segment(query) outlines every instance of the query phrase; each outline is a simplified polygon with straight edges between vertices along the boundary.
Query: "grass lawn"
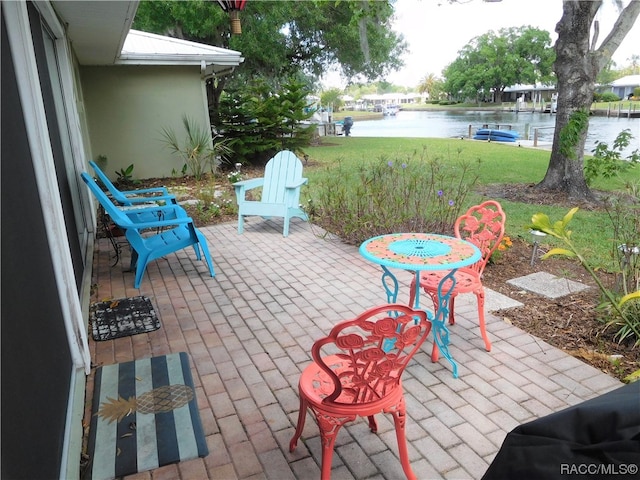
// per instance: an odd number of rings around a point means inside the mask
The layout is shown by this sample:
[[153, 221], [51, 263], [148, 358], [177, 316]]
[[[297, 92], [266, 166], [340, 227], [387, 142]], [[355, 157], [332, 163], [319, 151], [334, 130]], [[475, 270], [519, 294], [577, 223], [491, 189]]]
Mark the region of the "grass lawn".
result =
[[[478, 185], [507, 184], [535, 184], [541, 181], [546, 171], [551, 153], [545, 150], [522, 148], [512, 145], [452, 139], [322, 137], [322, 145], [304, 149], [309, 155], [310, 163], [305, 169], [305, 174], [309, 179], [309, 191], [313, 190], [314, 179], [327, 174], [327, 169], [339, 165], [357, 168], [362, 163], [381, 159], [401, 163], [418, 161], [416, 155], [426, 149], [426, 157], [430, 159], [439, 158], [455, 169], [463, 161], [473, 162], [480, 161], [478, 171], [479, 176]], [[607, 267], [611, 261], [613, 228], [606, 212], [599, 210], [589, 210], [581, 209], [575, 216], [571, 223], [574, 241], [593, 265]], [[526, 204], [499, 199], [507, 215], [507, 235], [531, 240], [527, 227], [533, 214], [541, 212], [548, 214], [552, 221], [559, 220], [567, 213], [568, 207]], [[612, 191], [624, 191], [626, 181], [640, 183], [640, 168], [628, 170], [623, 178], [597, 179], [592, 186], [593, 190]], [[466, 200], [470, 205], [482, 199], [478, 194], [472, 194]]]

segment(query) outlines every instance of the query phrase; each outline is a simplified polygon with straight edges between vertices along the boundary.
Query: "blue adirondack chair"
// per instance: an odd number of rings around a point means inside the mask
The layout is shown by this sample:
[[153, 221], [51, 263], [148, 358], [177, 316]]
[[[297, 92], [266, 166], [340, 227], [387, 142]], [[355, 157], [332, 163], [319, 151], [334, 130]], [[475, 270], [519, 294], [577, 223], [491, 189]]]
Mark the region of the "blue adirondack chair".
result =
[[[260, 216], [266, 219], [272, 217], [284, 217], [283, 235], [288, 237], [290, 218], [295, 217], [308, 221], [306, 213], [300, 208], [299, 201], [301, 186], [307, 183], [308, 179], [302, 177], [303, 164], [293, 152], [284, 150], [278, 153], [267, 163], [265, 170], [264, 177], [246, 180], [234, 183], [235, 192], [239, 209], [238, 224], [238, 233], [244, 233], [244, 216], [255, 215]], [[247, 200], [246, 193], [251, 189], [262, 187], [261, 199], [257, 201]]]
[[109, 192], [115, 201], [121, 205], [134, 205], [146, 203], [156, 203], [160, 202], [177, 204], [175, 195], [170, 194], [165, 187], [159, 187], [135, 190], [120, 191], [110, 180], [107, 176], [94, 161], [88, 161], [101, 182]]
[[[215, 276], [213, 264], [205, 237], [194, 225], [193, 221], [182, 208], [176, 205], [171, 205], [123, 211], [114, 204], [101, 189], [93, 178], [84, 171], [81, 175], [83, 180], [111, 218], [113, 222], [125, 231], [125, 235], [132, 249], [131, 260], [131, 270], [136, 269], [134, 287], [139, 288], [144, 273], [149, 262], [188, 247], [193, 246], [197, 259], [201, 259], [200, 248], [205, 258], [211, 277]], [[149, 214], [164, 215], [164, 220], [148, 221]], [[156, 229], [155, 234], [142, 234], [142, 230]], [[161, 231], [157, 229], [166, 229]]]

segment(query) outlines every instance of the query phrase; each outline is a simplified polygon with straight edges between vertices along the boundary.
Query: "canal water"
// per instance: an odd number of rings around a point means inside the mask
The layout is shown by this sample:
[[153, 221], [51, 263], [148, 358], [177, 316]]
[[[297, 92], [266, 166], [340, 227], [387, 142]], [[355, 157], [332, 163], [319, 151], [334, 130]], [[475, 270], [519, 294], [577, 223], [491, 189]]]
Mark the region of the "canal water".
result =
[[[510, 126], [519, 133], [521, 138], [534, 140], [534, 129], [538, 129], [538, 140], [547, 144], [552, 142], [555, 124], [555, 115], [535, 112], [455, 111], [401, 111], [395, 116], [388, 116], [378, 120], [366, 120], [360, 121], [356, 119], [351, 131], [352, 137], [374, 137], [453, 138], [468, 137], [470, 125], [473, 134], [484, 125], [494, 128], [499, 125], [503, 128]], [[616, 137], [623, 129], [630, 129], [634, 137], [630, 146], [624, 151], [623, 156], [629, 156], [634, 149], [640, 149], [640, 119], [638, 118], [590, 116], [588, 135], [585, 150], [590, 153], [597, 141], [606, 142], [611, 148]]]

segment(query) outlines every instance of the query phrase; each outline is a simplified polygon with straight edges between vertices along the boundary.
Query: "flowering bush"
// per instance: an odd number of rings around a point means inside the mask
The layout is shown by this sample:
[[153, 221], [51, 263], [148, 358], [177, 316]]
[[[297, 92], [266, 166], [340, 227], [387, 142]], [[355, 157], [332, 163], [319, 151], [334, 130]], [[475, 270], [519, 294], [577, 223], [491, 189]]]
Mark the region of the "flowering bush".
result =
[[240, 171], [233, 171], [227, 175], [227, 177], [230, 182], [230, 183], [234, 183], [238, 182], [242, 180], [242, 175]]
[[392, 160], [382, 157], [375, 161], [365, 161], [357, 165], [340, 163], [337, 168], [333, 166], [323, 175], [314, 181], [315, 189], [308, 213], [313, 213], [312, 221], [349, 243], [358, 244], [371, 237], [392, 232], [417, 231], [445, 234], [452, 234], [455, 221], [466, 204], [466, 195], [472, 191], [477, 180], [477, 174], [470, 163], [438, 158], [429, 159], [424, 148], [421, 154], [416, 152], [407, 159]]
[[233, 215], [237, 214], [237, 205], [234, 199], [227, 196], [227, 193], [217, 189], [215, 184], [208, 188], [203, 188], [195, 194], [198, 202], [192, 205], [186, 205], [189, 214], [195, 221], [197, 225], [207, 224], [211, 222], [216, 218]]
[[498, 246], [489, 259], [489, 263], [494, 264], [499, 263], [500, 260], [505, 251], [512, 247], [513, 244], [511, 238], [507, 236], [503, 236], [502, 240]]

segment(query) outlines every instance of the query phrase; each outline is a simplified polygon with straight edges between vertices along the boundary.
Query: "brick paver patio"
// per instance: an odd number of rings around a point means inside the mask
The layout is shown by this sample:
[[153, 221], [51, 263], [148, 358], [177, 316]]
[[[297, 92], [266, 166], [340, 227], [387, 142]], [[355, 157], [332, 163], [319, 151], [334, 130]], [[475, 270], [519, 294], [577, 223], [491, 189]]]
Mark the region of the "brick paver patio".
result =
[[[347, 245], [308, 224], [293, 220], [290, 237], [283, 238], [281, 220], [248, 219], [244, 235], [237, 235], [235, 222], [201, 229], [209, 241], [217, 276], [209, 278], [205, 263], [196, 261], [192, 248], [151, 263], [139, 290], [133, 288], [133, 274], [122, 270], [130, 258], [126, 251], [121, 263], [111, 268], [111, 245], [104, 239], [98, 240], [94, 260], [94, 282], [98, 288], [91, 301], [146, 295], [152, 300], [163, 326], [155, 332], [103, 342], [90, 340], [93, 364], [103, 365], [183, 351], [190, 355], [199, 408], [210, 452], [206, 458], [193, 460], [126, 477], [131, 479], [275, 479], [319, 479], [320, 439], [315, 419], [309, 418], [295, 453], [287, 451], [298, 414], [297, 380], [310, 359], [310, 346], [336, 323], [385, 301], [378, 267], [363, 260], [355, 246]], [[509, 432], [515, 426], [617, 388], [621, 382], [487, 313], [487, 328], [494, 348], [486, 353], [474, 319], [477, 314], [474, 297], [462, 297], [456, 302], [457, 323], [451, 329], [451, 351], [460, 367], [458, 379], [453, 379], [448, 361], [430, 362], [431, 341], [427, 341], [406, 371], [403, 380], [407, 405], [407, 436], [413, 469], [419, 479], [481, 478]], [[398, 456], [392, 418], [380, 415], [378, 435], [369, 432], [366, 419], [359, 419], [340, 430], [333, 460], [332, 479], [404, 479]], [[410, 273], [397, 272], [402, 285], [400, 301], [407, 301]], [[93, 381], [90, 376], [87, 388], [87, 416], [90, 411]]]

